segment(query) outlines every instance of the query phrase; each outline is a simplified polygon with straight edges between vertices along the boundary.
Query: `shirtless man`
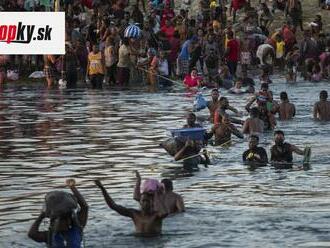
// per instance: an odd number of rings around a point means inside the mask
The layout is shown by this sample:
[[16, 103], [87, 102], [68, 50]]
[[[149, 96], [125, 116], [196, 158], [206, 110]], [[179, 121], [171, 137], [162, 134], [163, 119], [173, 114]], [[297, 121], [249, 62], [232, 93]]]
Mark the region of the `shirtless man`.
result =
[[218, 89], [213, 89], [211, 93], [212, 100], [211, 98], [211, 100], [207, 102], [207, 106], [209, 110], [210, 114], [210, 122], [213, 123], [214, 123], [214, 117], [216, 109], [219, 108], [220, 104], [219, 97], [219, 93]]
[[233, 134], [239, 138], [243, 139], [244, 137], [242, 133], [231, 123], [228, 115], [226, 114], [225, 113], [222, 117], [221, 123], [219, 124], [215, 124], [212, 128], [211, 133], [208, 134], [208, 138], [211, 138], [214, 134], [215, 138], [215, 145], [221, 145], [230, 141], [231, 139], [231, 134]]
[[[218, 108], [215, 112], [214, 119], [214, 123], [215, 125], [221, 123], [222, 116], [226, 114], [226, 110], [229, 110], [235, 113], [235, 114], [239, 114], [239, 111], [230, 105], [228, 99], [225, 97], [221, 97], [219, 101], [220, 103]], [[243, 125], [244, 123], [243, 121], [235, 118], [230, 118], [230, 121], [234, 123]]]
[[165, 190], [164, 199], [164, 203], [166, 207], [169, 211], [169, 213], [178, 213], [183, 212], [185, 211], [185, 207], [184, 202], [182, 196], [174, 192], [173, 191], [173, 182], [169, 179], [164, 179], [160, 182], [164, 184]]
[[264, 123], [259, 117], [259, 112], [258, 108], [254, 107], [250, 109], [250, 118], [247, 119], [244, 123], [242, 132], [244, 133], [242, 134], [251, 134], [249, 135], [255, 134], [259, 135], [257, 134], [263, 133], [264, 129]]
[[292, 166], [293, 156], [292, 154], [293, 152], [299, 155], [304, 155], [304, 151], [293, 145], [288, 143], [284, 142], [284, 132], [280, 130], [278, 130], [274, 132], [274, 139], [275, 143], [276, 144], [271, 147], [271, 163], [277, 167], [284, 168], [291, 168]]
[[121, 215], [128, 217], [132, 219], [134, 223], [136, 231], [136, 235], [140, 236], [149, 237], [157, 236], [161, 234], [162, 226], [162, 220], [167, 217], [168, 213], [165, 211], [154, 211], [153, 206], [153, 196], [149, 194], [145, 193], [141, 195], [140, 203], [141, 207], [141, 210], [138, 210], [124, 207], [116, 204], [112, 198], [111, 198], [102, 184], [100, 180], [95, 180], [95, 183], [101, 190], [106, 202], [110, 208], [114, 210]]
[[[184, 212], [185, 210], [183, 199], [180, 195], [174, 192], [173, 191], [173, 184], [171, 180], [169, 179], [164, 179], [160, 182], [164, 185], [165, 191], [165, 192], [161, 194], [157, 200], [159, 200], [162, 202], [154, 202], [154, 210], [158, 212], [161, 207], [159, 206], [164, 206], [164, 207], [169, 214], [176, 213]], [[140, 192], [141, 184], [141, 177], [138, 171], [136, 171], [136, 179], [137, 179], [134, 191], [134, 197], [133, 195], [134, 200], [139, 201], [140, 201], [141, 197], [141, 190]]]
[[272, 95], [271, 91], [268, 90], [268, 84], [262, 82], [261, 86], [261, 90], [257, 93], [255, 95], [248, 103], [245, 108], [249, 113], [252, 106], [254, 102], [256, 102], [258, 107], [259, 113], [259, 118], [264, 121], [265, 127], [267, 129], [274, 129], [276, 125], [276, 122], [272, 112], [274, 102], [272, 99]]
[[320, 121], [330, 121], [330, 102], [326, 99], [328, 98], [328, 94], [327, 91], [323, 90], [320, 93], [320, 101], [319, 101], [314, 104], [313, 115], [314, 119]]
[[281, 102], [276, 108], [275, 107], [274, 114], [278, 113], [279, 115], [279, 119], [282, 120], [288, 120], [292, 119], [295, 115], [296, 112], [294, 104], [290, 103], [286, 92], [281, 92], [280, 95]]

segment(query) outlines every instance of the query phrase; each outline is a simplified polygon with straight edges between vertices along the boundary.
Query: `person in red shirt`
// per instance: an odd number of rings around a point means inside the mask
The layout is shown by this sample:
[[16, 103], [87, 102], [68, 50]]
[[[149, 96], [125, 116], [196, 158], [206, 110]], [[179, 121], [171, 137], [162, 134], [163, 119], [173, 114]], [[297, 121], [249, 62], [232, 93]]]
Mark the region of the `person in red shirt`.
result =
[[168, 40], [171, 40], [173, 37], [175, 30], [175, 29], [170, 20], [165, 20], [165, 25], [161, 28], [161, 32], [165, 33]]
[[238, 40], [233, 37], [234, 35], [232, 31], [228, 31], [227, 34], [228, 41], [227, 46], [227, 48], [225, 52], [225, 56], [227, 63], [227, 65], [232, 76], [234, 77], [236, 74], [237, 65], [239, 60], [240, 49], [240, 45]]
[[165, 21], [168, 20], [172, 20], [175, 16], [175, 14], [172, 8], [170, 8], [170, 4], [168, 3], [166, 3], [164, 8], [162, 12], [161, 21], [161, 27], [165, 26]]
[[284, 24], [282, 28], [281, 33], [283, 37], [283, 39], [285, 43], [285, 51], [290, 51], [296, 43], [296, 38], [294, 33], [288, 24]]
[[202, 78], [201, 77], [197, 75], [197, 69], [195, 68], [193, 68], [190, 74], [186, 75], [183, 81], [185, 86], [188, 88], [194, 87], [198, 87], [201, 86], [202, 80]]
[[237, 10], [241, 9], [246, 3], [246, 1], [244, 0], [232, 0], [230, 6], [230, 16], [233, 12], [233, 23], [237, 22], [236, 21], [236, 14]]

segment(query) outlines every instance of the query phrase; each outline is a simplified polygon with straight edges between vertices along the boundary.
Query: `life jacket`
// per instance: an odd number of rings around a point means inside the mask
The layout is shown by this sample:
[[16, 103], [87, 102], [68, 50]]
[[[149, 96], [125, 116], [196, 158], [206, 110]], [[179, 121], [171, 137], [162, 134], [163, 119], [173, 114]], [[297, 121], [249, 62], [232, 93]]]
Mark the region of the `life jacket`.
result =
[[[271, 150], [272, 160], [275, 161], [285, 161], [288, 163], [292, 163], [293, 159], [292, 151], [290, 149], [290, 144], [286, 143], [285, 142], [282, 146], [274, 145]], [[281, 149], [278, 149], [279, 148]]]
[[64, 232], [55, 233], [51, 233], [51, 242], [49, 247], [54, 248], [79, 248], [81, 247], [82, 239], [82, 231], [80, 227], [76, 225], [73, 225], [68, 231]]

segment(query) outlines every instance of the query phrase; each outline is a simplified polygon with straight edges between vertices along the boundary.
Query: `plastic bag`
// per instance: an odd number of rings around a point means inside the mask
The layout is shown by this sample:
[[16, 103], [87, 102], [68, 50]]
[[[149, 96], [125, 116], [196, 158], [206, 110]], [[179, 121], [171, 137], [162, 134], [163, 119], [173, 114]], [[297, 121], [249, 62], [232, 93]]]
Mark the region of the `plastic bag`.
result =
[[194, 102], [194, 111], [199, 111], [206, 108], [207, 106], [207, 102], [201, 93], [197, 94], [197, 95]]
[[44, 78], [45, 76], [44, 72], [42, 71], [35, 71], [29, 75], [29, 78]]

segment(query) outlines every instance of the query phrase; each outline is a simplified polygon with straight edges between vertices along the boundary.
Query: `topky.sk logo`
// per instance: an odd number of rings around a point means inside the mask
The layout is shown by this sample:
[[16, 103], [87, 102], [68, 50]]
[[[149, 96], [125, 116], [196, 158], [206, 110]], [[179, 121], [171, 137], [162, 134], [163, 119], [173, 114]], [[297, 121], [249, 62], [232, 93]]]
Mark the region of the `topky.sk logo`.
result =
[[0, 42], [12, 43], [24, 43], [29, 44], [33, 38], [33, 40], [51, 40], [51, 36], [52, 28], [48, 25], [47, 24], [44, 28], [40, 26], [37, 30], [35, 25], [25, 25], [21, 22], [20, 22], [16, 25], [0, 25]]
[[0, 12], [0, 54], [12, 55], [31, 54], [39, 54], [37, 55], [48, 54], [61, 55], [65, 54], [65, 12]]

